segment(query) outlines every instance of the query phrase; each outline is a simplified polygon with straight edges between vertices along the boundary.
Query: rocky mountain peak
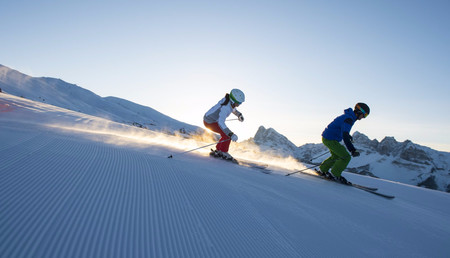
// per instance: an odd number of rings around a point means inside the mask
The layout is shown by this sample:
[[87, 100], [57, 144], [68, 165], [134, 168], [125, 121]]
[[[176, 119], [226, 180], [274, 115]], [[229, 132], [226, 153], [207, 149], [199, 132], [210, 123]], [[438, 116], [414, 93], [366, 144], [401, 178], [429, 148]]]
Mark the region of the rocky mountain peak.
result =
[[394, 137], [390, 137], [388, 136], [383, 139], [376, 148], [376, 152], [377, 150], [380, 154], [389, 156], [390, 155], [397, 149], [398, 143]]
[[363, 146], [367, 148], [372, 151], [377, 152], [382, 155], [397, 157], [409, 161], [422, 164], [430, 164], [432, 159], [422, 147], [416, 144], [409, 140], [402, 142], [398, 142], [395, 138], [390, 136], [386, 137], [380, 142], [376, 140], [371, 140], [366, 136], [356, 131], [353, 136], [354, 141], [360, 146]]
[[254, 143], [261, 147], [268, 149], [277, 150], [281, 153], [286, 153], [284, 152], [292, 153], [297, 151], [298, 147], [289, 140], [289, 139], [272, 128], [267, 129], [263, 126], [260, 126], [257, 131], [253, 139]]
[[357, 131], [352, 135], [354, 142], [356, 142], [361, 145], [362, 145], [375, 149], [379, 146], [379, 144], [378, 140], [371, 140], [365, 135]]

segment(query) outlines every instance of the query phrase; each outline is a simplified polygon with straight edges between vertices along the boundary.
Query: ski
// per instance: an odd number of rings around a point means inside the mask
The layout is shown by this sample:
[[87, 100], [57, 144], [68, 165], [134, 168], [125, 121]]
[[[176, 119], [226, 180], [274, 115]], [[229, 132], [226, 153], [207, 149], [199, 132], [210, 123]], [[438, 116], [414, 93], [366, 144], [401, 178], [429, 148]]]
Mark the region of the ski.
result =
[[255, 169], [265, 174], [270, 174], [273, 172], [267, 168], [268, 166], [269, 165], [262, 164], [258, 164], [253, 162], [241, 160], [234, 159], [225, 159], [221, 157], [217, 156], [213, 154], [214, 152], [215, 151], [211, 150], [210, 156], [214, 158], [222, 160], [233, 163], [238, 165]]
[[[312, 176], [323, 179], [325, 180], [334, 182], [339, 183], [339, 182], [334, 181], [322, 176], [315, 170], [314, 169], [315, 174], [312, 174], [305, 171], [298, 171], [303, 174]], [[348, 182], [348, 184], [346, 185], [357, 187], [362, 189], [362, 188], [373, 191], [377, 191], [379, 189], [373, 187], [365, 186]]]
[[267, 174], [271, 174], [273, 172], [267, 168], [269, 166], [264, 164], [259, 164], [247, 161], [240, 160], [236, 160], [237, 164], [241, 166], [243, 166], [260, 170], [260, 172]]
[[[362, 189], [364, 189], [372, 191], [377, 191], [378, 189], [378, 188], [366, 186], [361, 185], [353, 183], [348, 181], [347, 185]], [[314, 171], [318, 177], [322, 177], [321, 178], [326, 180], [331, 181], [338, 183], [340, 183], [335, 181], [334, 181], [322, 176], [322, 174], [321, 176], [317, 170], [314, 170]]]
[[396, 197], [395, 196], [382, 193], [362, 187], [361, 187], [357, 185], [354, 184], [350, 185], [358, 189], [374, 194], [388, 199], [392, 199]]
[[354, 183], [349, 182], [349, 185], [359, 188], [362, 188], [373, 191], [377, 191], [378, 189], [379, 188], [365, 186], [356, 184]]
[[[377, 192], [378, 188], [370, 187], [357, 184], [356, 184], [349, 182], [348, 184], [344, 184], [344, 185], [351, 186], [364, 191], [389, 199], [391, 199], [395, 198], [395, 196], [381, 193]], [[305, 171], [299, 171], [300, 173], [323, 179], [329, 181], [341, 184], [340, 183], [336, 181], [330, 180], [320, 175], [319, 175], [315, 170], [316, 174], [312, 174]]]

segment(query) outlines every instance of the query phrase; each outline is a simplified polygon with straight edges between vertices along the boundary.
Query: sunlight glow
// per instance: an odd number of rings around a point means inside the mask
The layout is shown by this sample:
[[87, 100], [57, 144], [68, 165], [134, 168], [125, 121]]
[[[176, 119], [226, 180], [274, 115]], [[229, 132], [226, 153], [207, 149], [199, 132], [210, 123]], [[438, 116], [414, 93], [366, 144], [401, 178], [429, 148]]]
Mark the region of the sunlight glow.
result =
[[[74, 127], [65, 125], [57, 124], [48, 125], [49, 127], [80, 132], [85, 133], [90, 139], [118, 146], [132, 146], [145, 149], [151, 147], [163, 147], [177, 151], [172, 153], [167, 152], [162, 155], [166, 157], [170, 154], [176, 156], [191, 153], [203, 156], [208, 156], [211, 149], [215, 149], [215, 140], [214, 135], [208, 132], [202, 135], [199, 135], [188, 138], [182, 135], [171, 135], [161, 132], [157, 132], [133, 127], [112, 122], [105, 125], [103, 121], [97, 124], [96, 120], [91, 120], [86, 124]], [[266, 164], [270, 167], [288, 171], [303, 169], [303, 165], [291, 156], [287, 157], [278, 156], [271, 152], [262, 152], [257, 145], [247, 142], [243, 143], [232, 143], [230, 146], [230, 152], [236, 159], [248, 161], [262, 164]]]

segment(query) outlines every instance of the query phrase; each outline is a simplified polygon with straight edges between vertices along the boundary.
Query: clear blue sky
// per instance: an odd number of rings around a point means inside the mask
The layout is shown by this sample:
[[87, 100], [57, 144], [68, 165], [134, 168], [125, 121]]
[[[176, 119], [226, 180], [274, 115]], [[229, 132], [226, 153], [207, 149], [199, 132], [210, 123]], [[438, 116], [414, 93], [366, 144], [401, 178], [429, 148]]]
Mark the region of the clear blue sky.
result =
[[253, 136], [260, 125], [273, 128], [286, 136], [297, 145], [320, 142], [323, 128], [344, 110], [359, 101], [368, 103], [372, 112], [368, 118], [356, 123], [352, 131], [359, 131], [374, 139], [382, 140], [386, 136], [393, 136], [399, 141], [409, 140], [441, 150], [450, 151], [450, 1], [383, 0], [337, 1], [233, 1], [85, 1], [16, 1], [1, 1], [0, 14], [2, 23], [0, 63], [32, 76], [56, 77], [88, 89], [101, 96], [118, 96], [150, 107], [179, 120], [203, 127], [202, 115], [227, 92], [236, 87], [241, 89], [247, 94], [247, 100], [240, 109], [246, 119], [244, 123], [233, 121], [227, 125], [243, 140]]

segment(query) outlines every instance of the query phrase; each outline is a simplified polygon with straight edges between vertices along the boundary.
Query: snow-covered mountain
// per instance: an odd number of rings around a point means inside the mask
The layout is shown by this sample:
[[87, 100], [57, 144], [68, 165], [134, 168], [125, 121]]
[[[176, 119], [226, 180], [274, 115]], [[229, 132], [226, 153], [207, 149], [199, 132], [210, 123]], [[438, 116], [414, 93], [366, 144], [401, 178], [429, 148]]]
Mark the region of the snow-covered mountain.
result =
[[[386, 137], [380, 142], [377, 140], [371, 140], [365, 135], [356, 131], [353, 135], [355, 147], [361, 151], [361, 156], [352, 159], [348, 167], [347, 171], [364, 175], [368, 175], [385, 179], [404, 183], [443, 191], [450, 192], [450, 153], [437, 151], [427, 147], [416, 144], [408, 140], [404, 142], [397, 142], [394, 137]], [[249, 139], [247, 143], [253, 143], [259, 147], [262, 151], [269, 151], [274, 154], [284, 157], [291, 156], [300, 161], [313, 164], [317, 164], [321, 162], [329, 156], [327, 148], [322, 144], [307, 144], [297, 147], [284, 136], [280, 134], [271, 128], [267, 129], [261, 126], [253, 138]]]
[[[28, 99], [48, 104], [121, 123], [164, 133], [181, 135], [185, 137], [206, 134], [204, 129], [175, 120], [153, 109], [122, 99], [114, 97], [107, 97], [103, 98], [90, 91], [58, 79], [44, 77], [40, 78], [31, 77], [4, 66], [0, 65], [0, 88], [5, 92]], [[426, 147], [415, 144], [410, 141], [399, 143], [392, 137], [387, 137], [380, 142], [376, 140], [370, 140], [367, 136], [356, 132], [354, 138], [356, 147], [362, 151], [361, 157], [355, 158], [350, 162], [348, 170], [352, 172], [438, 190], [450, 192], [450, 153], [436, 151]], [[259, 156], [262, 150], [267, 156], [284, 158], [290, 156], [299, 161], [317, 163], [328, 157], [325, 155], [311, 161], [311, 159], [327, 151], [323, 144], [308, 144], [298, 147], [287, 138], [271, 128], [267, 129], [261, 126], [253, 138], [233, 146], [233, 152], [249, 155], [251, 151], [254, 157]]]
[[[11, 95], [0, 94], [0, 257], [66, 257], [115, 257], [202, 258], [255, 257], [259, 258], [336, 257], [447, 257], [450, 252], [450, 194], [350, 173], [344, 175], [353, 182], [378, 188], [378, 192], [395, 195], [391, 200], [351, 187], [300, 174], [289, 176], [280, 168], [271, 166], [272, 174], [265, 174], [253, 169], [209, 157], [208, 150], [203, 149], [182, 155], [182, 151], [206, 144], [182, 137], [154, 132]], [[91, 124], [109, 130], [89, 130]], [[270, 135], [278, 140], [283, 139], [271, 131]], [[167, 154], [174, 154], [172, 159], [167, 158]]]
[[103, 118], [110, 120], [156, 131], [163, 131], [167, 133], [179, 133], [189, 135], [205, 133], [202, 128], [178, 121], [159, 112], [149, 107], [144, 106], [122, 99], [114, 97], [107, 97], [103, 98], [90, 91], [73, 84], [68, 83], [62, 80], [58, 79], [42, 77], [37, 78], [26, 75], [2, 65], [0, 65], [0, 88], [5, 92], [17, 96], [25, 97], [24, 98], [49, 104], [71, 110]]

